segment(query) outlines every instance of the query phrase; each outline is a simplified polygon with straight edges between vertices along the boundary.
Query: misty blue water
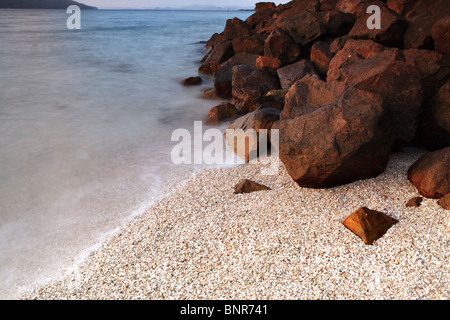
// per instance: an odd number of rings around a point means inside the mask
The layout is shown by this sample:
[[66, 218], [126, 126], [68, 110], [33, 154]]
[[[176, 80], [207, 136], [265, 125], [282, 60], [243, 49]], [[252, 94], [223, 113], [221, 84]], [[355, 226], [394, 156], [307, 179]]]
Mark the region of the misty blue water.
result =
[[[178, 83], [183, 78], [196, 75], [205, 40], [215, 32], [222, 32], [227, 19], [237, 16], [243, 20], [252, 13], [245, 12], [168, 11], [81, 11], [81, 30], [68, 30], [65, 23], [69, 16], [64, 10], [0, 10], [0, 299], [18, 298], [24, 292], [67, 271], [102, 239], [137, 214], [145, 211], [160, 194], [168, 172], [175, 170], [170, 161], [170, 151], [173, 146], [169, 136], [175, 128], [191, 128], [195, 120], [203, 120], [214, 102], [197, 98], [201, 88], [184, 88]], [[203, 87], [211, 86], [207, 80]]]

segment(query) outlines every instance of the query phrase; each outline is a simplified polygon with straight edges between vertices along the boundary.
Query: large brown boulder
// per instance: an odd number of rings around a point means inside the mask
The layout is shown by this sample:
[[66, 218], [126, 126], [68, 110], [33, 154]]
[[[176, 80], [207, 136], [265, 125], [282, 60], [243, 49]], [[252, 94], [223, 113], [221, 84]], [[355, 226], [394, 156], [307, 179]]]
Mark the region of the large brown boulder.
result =
[[282, 64], [281, 60], [271, 57], [261, 56], [257, 58], [256, 64], [256, 68], [263, 71], [266, 71], [270, 73], [275, 75], [277, 74], [277, 70], [282, 67], [283, 64]]
[[221, 64], [231, 58], [234, 54], [232, 43], [229, 41], [223, 41], [217, 44], [216, 44], [214, 48], [200, 67], [199, 70], [201, 73], [208, 74], [212, 74], [220, 68]]
[[238, 53], [230, 59], [221, 65], [219, 69], [215, 71], [214, 76], [214, 84], [217, 94], [222, 97], [227, 98], [231, 98], [232, 94], [232, 68], [237, 65], [246, 65], [255, 68], [258, 55], [251, 54], [245, 53]]
[[443, 85], [450, 79], [450, 57], [441, 54], [434, 51], [421, 49], [409, 49], [403, 51], [405, 61], [419, 71], [420, 76], [420, 80], [422, 84], [424, 99], [425, 102], [429, 100], [439, 89]]
[[435, 50], [440, 53], [450, 56], [450, 16], [446, 16], [435, 23], [432, 28], [431, 33], [435, 46]]
[[232, 73], [232, 101], [241, 114], [248, 113], [249, 107], [256, 98], [263, 96], [272, 90], [280, 89], [279, 81], [271, 74], [267, 72], [261, 71], [251, 67], [243, 65], [233, 66]]
[[[236, 155], [247, 162], [258, 157], [259, 147], [263, 144], [269, 145], [270, 139], [270, 130], [275, 122], [279, 120], [280, 110], [263, 106], [254, 111], [239, 118], [230, 125], [225, 135], [226, 142]], [[260, 135], [260, 130], [267, 130], [266, 135]], [[229, 130], [233, 130], [233, 134], [230, 134]]]
[[399, 222], [399, 221], [381, 212], [362, 207], [356, 211], [344, 220], [343, 225], [352, 232], [363, 240], [366, 245], [371, 245], [377, 240], [383, 236], [391, 227]]
[[430, 149], [435, 150], [450, 146], [450, 79], [434, 96], [425, 107], [421, 119], [419, 134], [422, 143]]
[[282, 68], [278, 69], [277, 73], [279, 78], [282, 89], [289, 90], [294, 83], [307, 75], [314, 75], [318, 76], [312, 64], [309, 60], [304, 59], [300, 61], [293, 64], [288, 65]]
[[369, 40], [357, 40], [349, 39], [343, 49], [336, 54], [330, 63], [327, 81], [338, 80], [347, 83], [360, 89], [370, 91], [378, 94], [385, 100], [390, 116], [394, 121], [394, 126], [396, 142], [396, 147], [404, 146], [413, 140], [417, 132], [419, 115], [422, 109], [423, 95], [423, 90], [419, 71], [405, 61], [402, 51], [398, 49], [385, 47]]
[[433, 25], [441, 18], [450, 15], [450, 8], [448, 4], [448, 0], [435, 0], [431, 1], [427, 0], [417, 0], [415, 1], [411, 1], [404, 10], [404, 15], [408, 21], [408, 26], [404, 34], [404, 48], [432, 49], [434, 45], [431, 32]]
[[356, 39], [369, 39], [384, 45], [389, 46], [402, 47], [403, 43], [403, 35], [407, 26], [407, 21], [400, 15], [391, 10], [381, 1], [376, 1], [368, 3], [371, 5], [377, 5], [381, 11], [381, 29], [369, 29], [367, 26], [367, 22], [372, 13], [366, 13], [365, 9], [358, 18], [355, 24], [349, 34], [350, 37]]
[[256, 13], [261, 12], [265, 12], [263, 11], [269, 10], [273, 11], [277, 8], [276, 7], [275, 3], [271, 2], [260, 2], [255, 4], [255, 11]]
[[440, 199], [450, 192], [450, 147], [448, 147], [443, 149], [425, 154], [425, 155], [412, 165], [408, 172], [408, 179], [424, 197]]
[[242, 37], [234, 39], [232, 42], [233, 48], [235, 54], [240, 53], [248, 53], [253, 54], [260, 55], [264, 54], [264, 44], [265, 40], [263, 37], [256, 35], [247, 35]]
[[285, 105], [280, 117], [283, 120], [299, 117], [305, 114], [312, 113], [325, 106], [337, 103], [337, 102], [343, 94], [349, 88], [344, 82], [334, 81], [328, 83], [321, 80], [316, 76], [312, 75], [306, 75], [292, 86], [286, 95], [285, 100]]
[[303, 11], [297, 15], [290, 18], [286, 19], [282, 22], [282, 26], [283, 30], [287, 32], [295, 42], [300, 45], [305, 45], [309, 43], [318, 38], [326, 33], [326, 29], [322, 22], [320, 16], [314, 13], [306, 11]]
[[249, 25], [244, 21], [243, 21], [238, 18], [234, 18], [226, 21], [226, 25], [223, 34], [227, 40], [233, 40], [241, 37], [246, 36], [251, 34], [251, 29]]
[[280, 60], [284, 64], [288, 64], [292, 63], [297, 60], [300, 56], [301, 52], [300, 48], [292, 39], [288, 34], [283, 31], [279, 29], [274, 29], [266, 40], [264, 47], [264, 56], [276, 58]]
[[237, 117], [238, 116], [238, 112], [234, 106], [235, 105], [233, 105], [229, 103], [223, 103], [221, 104], [216, 106], [210, 109], [209, 113], [208, 114], [208, 119], [206, 120], [206, 124], [216, 124], [223, 121], [233, 119]]
[[245, 22], [253, 29], [263, 22], [269, 20], [275, 11], [276, 7], [276, 5], [272, 2], [259, 2], [261, 3], [256, 3], [255, 8], [255, 13], [248, 18], [247, 18]]
[[[282, 119], [273, 125], [271, 129], [279, 129], [280, 144], [279, 149], [280, 157], [291, 177], [302, 187], [319, 188], [328, 188], [367, 178], [375, 177], [384, 171], [388, 162], [392, 144], [390, 129], [390, 122], [386, 115], [386, 109], [383, 104], [383, 100], [379, 95], [348, 86], [342, 94], [340, 86], [336, 85], [337, 91], [335, 95], [338, 99], [331, 104], [324, 100], [324, 105], [318, 105], [314, 108], [308, 108], [299, 112], [300, 116], [290, 119]], [[320, 94], [314, 94], [318, 99]]]

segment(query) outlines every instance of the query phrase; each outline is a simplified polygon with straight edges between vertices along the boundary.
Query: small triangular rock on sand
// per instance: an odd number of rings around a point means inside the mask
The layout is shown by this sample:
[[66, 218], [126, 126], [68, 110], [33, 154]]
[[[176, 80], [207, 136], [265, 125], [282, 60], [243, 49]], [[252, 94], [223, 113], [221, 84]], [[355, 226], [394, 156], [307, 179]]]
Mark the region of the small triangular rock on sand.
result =
[[365, 207], [362, 207], [347, 217], [343, 223], [345, 227], [351, 231], [363, 240], [366, 244], [371, 245], [378, 239], [382, 237], [390, 228], [399, 221], [393, 218], [392, 218], [381, 212], [376, 211], [369, 209]]
[[270, 188], [266, 186], [247, 179], [244, 179], [239, 182], [234, 188], [234, 194], [238, 194], [255, 192], [258, 191], [271, 190]]

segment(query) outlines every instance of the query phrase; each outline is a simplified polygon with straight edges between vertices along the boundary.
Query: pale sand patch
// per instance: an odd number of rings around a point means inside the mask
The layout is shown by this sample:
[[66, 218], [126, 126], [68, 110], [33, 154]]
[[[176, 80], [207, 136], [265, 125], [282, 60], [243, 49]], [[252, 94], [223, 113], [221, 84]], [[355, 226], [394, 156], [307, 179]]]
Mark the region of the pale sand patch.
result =
[[[171, 195], [156, 204], [150, 211], [134, 220], [89, 257], [79, 269], [63, 279], [36, 290], [24, 298], [49, 299], [450, 299], [449, 264], [449, 213], [440, 207], [435, 200], [425, 199], [420, 208], [406, 208], [406, 202], [419, 194], [406, 178], [408, 167], [424, 153], [419, 150], [410, 150], [405, 153], [393, 154], [388, 169], [379, 177], [331, 189], [317, 190], [299, 188], [282, 168], [277, 176], [264, 176], [260, 174], [260, 166], [246, 165], [203, 172], [185, 184], [176, 187]], [[401, 221], [372, 246], [367, 246], [341, 224], [350, 213], [363, 206], [382, 211]], [[273, 190], [240, 195], [233, 194], [233, 187], [244, 177], [268, 185]]]

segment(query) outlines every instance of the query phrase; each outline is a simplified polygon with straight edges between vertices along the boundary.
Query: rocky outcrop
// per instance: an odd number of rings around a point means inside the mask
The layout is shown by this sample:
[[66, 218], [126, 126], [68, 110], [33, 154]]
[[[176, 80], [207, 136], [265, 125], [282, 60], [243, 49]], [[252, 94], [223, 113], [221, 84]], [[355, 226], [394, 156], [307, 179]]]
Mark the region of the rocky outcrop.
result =
[[[449, 9], [444, 0], [429, 1], [425, 0], [295, 0], [288, 3], [277, 5], [267, 2], [257, 4], [254, 13], [244, 21], [235, 18], [227, 21], [223, 32], [215, 34], [206, 42], [206, 51], [200, 70], [213, 75], [215, 91], [220, 97], [230, 99], [241, 117], [233, 124], [238, 127], [253, 127], [247, 123], [255, 117], [255, 112], [267, 108], [278, 111], [280, 119], [273, 123], [273, 128], [280, 130], [280, 157], [292, 178], [303, 187], [325, 188], [376, 176], [384, 171], [392, 149], [398, 149], [408, 146], [425, 146], [433, 150], [450, 146], [448, 112], [450, 68], [450, 59], [448, 49]], [[373, 4], [381, 9], [381, 29], [370, 29], [366, 25], [373, 13], [366, 11]]]

